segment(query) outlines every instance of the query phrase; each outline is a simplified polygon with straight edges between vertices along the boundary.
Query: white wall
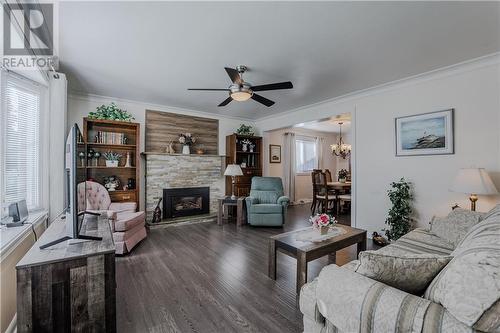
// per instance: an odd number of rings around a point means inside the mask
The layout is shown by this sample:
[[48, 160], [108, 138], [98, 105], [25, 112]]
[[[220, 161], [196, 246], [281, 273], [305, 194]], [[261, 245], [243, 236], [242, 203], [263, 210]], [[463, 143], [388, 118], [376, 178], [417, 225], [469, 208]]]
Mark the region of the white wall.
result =
[[[212, 114], [177, 108], [116, 98], [99, 96], [86, 96], [71, 94], [68, 97], [68, 127], [76, 123], [82, 128], [83, 118], [87, 116], [89, 112], [95, 111], [98, 106], [115, 102], [119, 108], [124, 109], [131, 113], [135, 119], [134, 121], [141, 124], [141, 135], [140, 150], [144, 153], [145, 131], [145, 109], [151, 110], [175, 113], [210, 118], [219, 120], [219, 155], [225, 155], [226, 135], [232, 134], [242, 123], [254, 126], [254, 122], [242, 119], [223, 117]], [[140, 198], [141, 209], [144, 209], [144, 181], [141, 181]], [[144, 180], [144, 161], [142, 158], [141, 165], [141, 179]]]
[[[448, 188], [453, 177], [459, 168], [474, 166], [486, 168], [493, 176], [496, 185], [500, 190], [500, 56], [496, 55], [462, 64], [409, 79], [300, 109], [258, 121], [257, 126], [263, 131], [349, 112], [353, 114], [353, 189], [354, 193], [353, 216], [356, 225], [370, 231], [383, 229], [389, 204], [386, 193], [390, 182], [404, 177], [414, 183], [414, 205], [418, 226], [425, 226], [433, 215], [446, 215], [454, 203], [469, 208], [468, 195], [448, 192]], [[394, 117], [444, 110], [449, 108], [455, 108], [455, 155], [395, 157]], [[500, 196], [479, 198], [478, 210], [485, 211], [500, 201]]]
[[[283, 163], [269, 163], [269, 144], [274, 144], [281, 145], [283, 150], [284, 139], [283, 134], [286, 132], [292, 132], [298, 135], [313, 137], [320, 137], [324, 138], [323, 153], [323, 164], [322, 168], [331, 170], [333, 178], [337, 169], [337, 158], [333, 156], [329, 151], [329, 146], [337, 141], [337, 134], [333, 133], [322, 132], [298, 128], [286, 128], [264, 133], [264, 157], [265, 155], [263, 172], [265, 176], [283, 177]], [[296, 201], [312, 199], [312, 183], [310, 173], [306, 174], [298, 174], [295, 178], [295, 199]], [[282, 150], [282, 162], [285, 157]]]

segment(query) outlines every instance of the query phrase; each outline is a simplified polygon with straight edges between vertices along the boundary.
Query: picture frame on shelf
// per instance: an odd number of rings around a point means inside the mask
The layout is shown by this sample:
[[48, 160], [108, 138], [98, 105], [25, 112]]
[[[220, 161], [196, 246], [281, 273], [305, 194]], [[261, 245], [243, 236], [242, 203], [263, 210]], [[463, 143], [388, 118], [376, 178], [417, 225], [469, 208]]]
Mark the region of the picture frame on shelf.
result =
[[272, 163], [281, 163], [281, 145], [270, 144], [269, 147], [269, 162]]
[[408, 156], [439, 155], [454, 154], [454, 109], [449, 109], [441, 111], [432, 112], [395, 118], [395, 132], [396, 156]]

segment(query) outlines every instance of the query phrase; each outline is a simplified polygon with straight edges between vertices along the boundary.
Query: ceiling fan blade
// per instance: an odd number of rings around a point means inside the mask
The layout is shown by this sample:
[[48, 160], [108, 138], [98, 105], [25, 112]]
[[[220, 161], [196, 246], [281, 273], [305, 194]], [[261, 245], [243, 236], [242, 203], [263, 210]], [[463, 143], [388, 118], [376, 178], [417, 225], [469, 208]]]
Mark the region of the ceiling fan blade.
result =
[[232, 101], [232, 97], [228, 97], [228, 98], [218, 105], [218, 107], [226, 106], [228, 104]]
[[265, 91], [274, 90], [287, 89], [291, 89], [293, 88], [293, 84], [289, 81], [286, 82], [284, 82], [269, 84], [254, 86], [253, 85], [251, 89], [254, 91]]
[[215, 88], [217, 89], [203, 88], [189, 88], [186, 90], [201, 91], [230, 91], [230, 89], [219, 89]]
[[225, 67], [225, 69], [227, 73], [231, 79], [233, 83], [241, 85], [242, 83], [242, 81], [239, 73], [236, 69]]
[[264, 97], [254, 93], [251, 98], [256, 101], [262, 104], [263, 104], [268, 107], [269, 107], [276, 103], [275, 102], [268, 99]]

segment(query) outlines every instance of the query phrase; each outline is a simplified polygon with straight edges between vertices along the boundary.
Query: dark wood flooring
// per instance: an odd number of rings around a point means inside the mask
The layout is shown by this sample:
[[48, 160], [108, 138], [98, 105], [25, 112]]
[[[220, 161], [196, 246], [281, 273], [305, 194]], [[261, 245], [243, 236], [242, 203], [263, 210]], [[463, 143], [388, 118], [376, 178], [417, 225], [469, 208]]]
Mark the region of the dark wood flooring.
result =
[[[237, 228], [234, 223], [218, 226], [214, 222], [152, 230], [144, 241], [130, 255], [116, 258], [117, 300], [117, 332], [302, 332], [302, 316], [299, 310], [295, 291], [296, 261], [282, 253], [278, 254], [277, 281], [267, 277], [267, 256], [268, 236], [308, 226], [309, 205], [289, 207], [286, 225], [282, 228], [258, 228], [247, 226]], [[355, 258], [357, 248], [353, 246], [337, 252], [337, 263], [341, 265]], [[313, 279], [327, 263], [327, 257], [309, 263], [309, 280]], [[339, 221], [345, 224], [350, 224], [350, 216], [340, 216]]]

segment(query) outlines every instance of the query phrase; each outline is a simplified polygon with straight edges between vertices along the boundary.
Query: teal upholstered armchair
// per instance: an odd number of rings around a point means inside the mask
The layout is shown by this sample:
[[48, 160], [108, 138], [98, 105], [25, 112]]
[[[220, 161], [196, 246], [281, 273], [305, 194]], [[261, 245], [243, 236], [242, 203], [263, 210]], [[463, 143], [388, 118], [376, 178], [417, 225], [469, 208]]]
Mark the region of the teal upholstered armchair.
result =
[[248, 224], [256, 226], [282, 226], [284, 222], [287, 207], [289, 204], [289, 198], [284, 195], [282, 181], [280, 177], [253, 177], [251, 187], [250, 196], [246, 198], [246, 204], [248, 216]]

